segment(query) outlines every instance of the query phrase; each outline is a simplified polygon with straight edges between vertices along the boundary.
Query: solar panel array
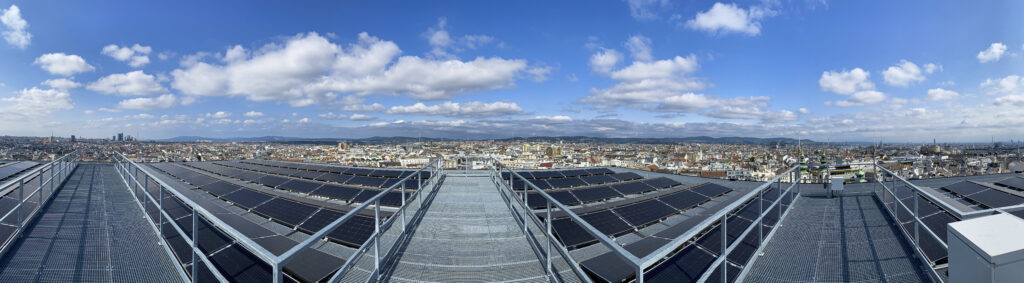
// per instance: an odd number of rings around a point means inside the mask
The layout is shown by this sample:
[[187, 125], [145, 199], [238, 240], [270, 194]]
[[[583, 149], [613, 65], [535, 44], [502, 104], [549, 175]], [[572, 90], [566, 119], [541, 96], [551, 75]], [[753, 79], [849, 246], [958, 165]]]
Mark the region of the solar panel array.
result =
[[[550, 191], [545, 192], [564, 205], [572, 206], [615, 198], [668, 188], [680, 185], [682, 184], [676, 181], [663, 177], [658, 178], [629, 181], [585, 187], [574, 188], [566, 190]], [[528, 204], [531, 208], [542, 208], [547, 205], [545, 199], [535, 192], [531, 192], [527, 198]]]
[[[584, 220], [606, 235], [615, 236], [641, 228], [657, 222], [668, 217], [696, 207], [701, 204], [731, 191], [731, 189], [717, 184], [707, 183], [698, 186], [659, 196], [654, 198], [629, 200], [614, 202], [599, 210], [578, 215]], [[594, 243], [598, 240], [587, 232], [577, 223], [570, 218], [552, 219], [552, 226], [557, 237], [568, 248], [574, 248]]]
[[995, 184], [1004, 187], [1018, 191], [1024, 192], [1024, 177], [1013, 177], [996, 182]]
[[[1022, 197], [994, 189], [969, 181], [963, 181], [945, 186], [942, 188], [966, 199], [989, 208], [995, 208], [1015, 205], [1024, 203], [1024, 199]], [[1006, 183], [1012, 183], [1012, 180], [1008, 182]]]
[[[331, 211], [323, 214], [319, 217], [336, 216], [332, 219], [326, 220], [327, 224], [340, 217], [344, 212], [320, 206], [313, 205], [282, 197], [275, 196], [203, 175], [187, 169], [169, 164], [163, 163], [152, 165], [163, 171], [217, 197], [229, 202], [239, 207], [257, 214], [294, 229], [303, 230], [304, 222], [317, 212], [323, 210]], [[358, 247], [362, 245], [373, 232], [372, 217], [357, 215], [343, 227], [328, 234], [329, 239], [349, 246]], [[355, 223], [364, 223], [365, 221], [372, 225], [349, 225]], [[316, 226], [304, 225], [308, 228]], [[323, 218], [316, 221], [324, 221]]]
[[[322, 181], [305, 180], [292, 177], [273, 175], [269, 172], [258, 172], [226, 166], [222, 163], [212, 163], [191, 162], [182, 164], [219, 175], [264, 185], [273, 188], [289, 191], [306, 195], [352, 203], [360, 203], [382, 192], [382, 190], [348, 185], [337, 185]], [[381, 199], [381, 205], [397, 207], [402, 204], [400, 192], [392, 192]], [[412, 193], [407, 193], [406, 198], [410, 197]]]
[[[163, 163], [152, 166], [206, 192], [222, 198], [232, 198], [234, 205], [251, 207], [253, 213], [271, 218], [275, 221], [304, 232], [312, 234], [342, 216], [344, 212], [314, 206], [280, 197], [274, 197], [218, 180], [172, 164]], [[241, 282], [263, 282], [272, 280], [270, 267], [241, 245], [235, 242], [223, 232], [209, 224], [205, 219], [199, 218], [198, 245], [210, 258], [221, 273], [227, 276], [230, 281]], [[219, 219], [273, 253], [281, 254], [297, 244], [295, 240], [276, 233], [239, 215], [227, 211], [201, 198], [189, 197], [196, 203], [215, 214]], [[284, 267], [288, 281], [315, 282], [326, 279], [343, 264], [345, 260], [311, 248], [305, 251]], [[373, 231], [373, 218], [357, 216], [327, 236], [331, 241], [355, 247], [362, 245]], [[192, 210], [180, 200], [170, 194], [165, 194], [164, 208], [174, 221], [191, 237], [192, 230]], [[164, 235], [176, 256], [183, 265], [191, 265], [191, 250], [183, 239], [174, 231], [168, 222], [164, 222]], [[200, 281], [213, 280], [212, 274], [200, 263]], [[159, 219], [154, 205], [146, 208], [153, 219]], [[156, 182], [150, 184], [150, 191], [156, 195]], [[183, 191], [187, 193], [200, 191]]]
[[[12, 189], [5, 195], [0, 198], [0, 216], [9, 213], [8, 217], [0, 220], [0, 244], [5, 243], [10, 240], [17, 228], [18, 224], [18, 213], [15, 212], [15, 207], [19, 202], [19, 197], [16, 189]], [[20, 175], [36, 167], [39, 163], [28, 161], [17, 161], [0, 168], [0, 176], [6, 175], [8, 176], [0, 179], [11, 179]], [[25, 197], [30, 192], [37, 190], [42, 184], [45, 178], [49, 178], [51, 169], [46, 169], [41, 171], [37, 174], [24, 179], [23, 190]], [[41, 196], [33, 196], [31, 197], [26, 197], [26, 201], [20, 209], [23, 216], [29, 215], [39, 207], [38, 201]], [[41, 190], [40, 192], [42, 199], [46, 200], [51, 192], [47, 190]], [[27, 225], [28, 219], [24, 218], [22, 222]], [[16, 188], [16, 185], [10, 188]]]
[[[643, 274], [645, 282], [696, 282], [700, 277], [720, 255], [722, 247], [720, 225], [716, 225], [704, 230], [691, 241]], [[779, 197], [779, 188], [772, 188], [764, 193], [764, 198], [756, 197], [733, 211], [727, 218], [726, 244], [730, 245], [737, 240], [744, 230], [753, 225], [759, 216], [759, 202], [766, 208]], [[704, 220], [704, 217], [691, 217], [655, 234], [646, 236], [640, 240], [624, 246], [627, 251], [640, 258], [647, 256], [671, 241], [687, 232]], [[581, 262], [585, 271], [593, 277], [608, 282], [625, 282], [635, 275], [633, 270], [615, 254], [609, 252]], [[758, 245], [758, 237], [757, 230], [751, 230], [727, 257], [726, 265], [730, 282], [735, 280], [741, 269], [753, 255]], [[779, 219], [779, 214], [774, 212], [789, 206], [793, 199], [787, 195], [772, 212], [767, 213], [762, 223], [762, 236], [768, 234], [775, 226]], [[720, 282], [720, 272], [717, 268], [711, 275], [707, 282]], [[705, 190], [721, 190], [709, 184], [704, 186]], [[684, 192], [696, 191], [695, 188]]]
[[19, 161], [17, 162], [12, 162], [12, 163], [2, 167], [0, 167], [0, 182], [11, 178], [38, 165], [38, 163], [30, 161]]

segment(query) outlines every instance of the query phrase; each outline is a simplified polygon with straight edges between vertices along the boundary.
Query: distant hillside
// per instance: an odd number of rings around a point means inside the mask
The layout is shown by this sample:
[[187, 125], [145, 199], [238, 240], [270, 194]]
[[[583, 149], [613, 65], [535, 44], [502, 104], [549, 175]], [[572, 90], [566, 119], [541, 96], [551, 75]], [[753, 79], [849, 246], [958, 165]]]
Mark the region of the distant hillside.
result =
[[[763, 145], [786, 144], [796, 144], [799, 140], [788, 138], [762, 138], [740, 137], [722, 137], [718, 138], [705, 136], [678, 138], [607, 138], [576, 136], [567, 136], [565, 137], [519, 137], [499, 139], [486, 139], [501, 142], [541, 142], [554, 143], [558, 142], [575, 143], [623, 143], [656, 144], [695, 143], [724, 144], [754, 144]], [[444, 140], [466, 140], [464, 139], [446, 139], [411, 137], [375, 137], [355, 139], [331, 138], [307, 138], [272, 136], [257, 137], [213, 138], [194, 136], [180, 136], [156, 141], [161, 142], [189, 142], [202, 141], [225, 142], [264, 142], [310, 144], [328, 144], [340, 142], [371, 144], [389, 143], [432, 142]], [[812, 144], [817, 142], [803, 139], [803, 143]]]

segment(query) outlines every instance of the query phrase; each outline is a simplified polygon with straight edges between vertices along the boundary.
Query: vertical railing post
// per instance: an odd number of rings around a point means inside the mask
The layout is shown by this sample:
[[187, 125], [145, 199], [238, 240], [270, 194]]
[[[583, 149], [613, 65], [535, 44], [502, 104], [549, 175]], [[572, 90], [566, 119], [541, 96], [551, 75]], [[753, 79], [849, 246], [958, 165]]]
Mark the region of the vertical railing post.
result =
[[[763, 208], [764, 199], [763, 198], [763, 190], [758, 191], [758, 202], [759, 210], [758, 219], [759, 217], [758, 226], [758, 248], [763, 244], [763, 217], [765, 214]], [[782, 198], [782, 193], [780, 190], [780, 198]], [[781, 205], [781, 199], [780, 201], [780, 207]]]
[[549, 274], [553, 273], [551, 261], [552, 247], [552, 236], [551, 213], [551, 200], [546, 200], [546, 215], [545, 219], [546, 225], [546, 236], [548, 244], [546, 255], [546, 267]]
[[919, 233], [920, 219], [918, 207], [919, 207], [919, 198], [918, 193], [914, 192], [914, 210], [913, 214], [914, 222], [914, 239], [915, 245], [920, 245], [919, 237]]
[[192, 282], [198, 282], [198, 269], [197, 254], [200, 252], [198, 248], [198, 236], [197, 238], [198, 230], [198, 215], [193, 207], [192, 220], [192, 249]]
[[374, 280], [378, 280], [380, 273], [380, 248], [379, 244], [380, 232], [380, 201], [381, 200], [377, 199], [374, 204], [374, 244], [374, 267], [373, 276]]
[[[728, 245], [727, 240], [727, 218], [728, 212], [722, 216], [721, 221], [721, 250], [720, 257], [724, 257], [727, 258], [726, 250]], [[727, 260], [722, 262], [719, 266], [721, 273], [722, 282], [725, 283], [727, 278]]]
[[18, 224], [17, 222], [18, 231], [22, 230], [23, 217], [22, 213], [24, 206], [23, 192], [24, 182], [24, 178], [20, 178], [22, 179], [19, 179], [18, 192], [18, 197], [19, 201], [18, 208]]
[[406, 215], [408, 211], [407, 212], [406, 203], [406, 191], [405, 193], [406, 186], [404, 181], [403, 180], [401, 187], [401, 198], [402, 198], [401, 202], [402, 212], [401, 210], [402, 216], [401, 214], [402, 220], [401, 231], [405, 231], [405, 227], [407, 223]]
[[[55, 178], [57, 174], [55, 174], [53, 165], [52, 167], [51, 165], [50, 176], [50, 191], [51, 195], [54, 191], [55, 189]], [[58, 163], [58, 165], [60, 165], [62, 175], [63, 175], [64, 167]], [[63, 176], [60, 178], [63, 179]]]
[[[163, 205], [164, 199], [163, 195], [164, 189], [163, 187], [158, 185], [159, 197], [159, 208], [158, 212], [159, 218], [159, 229], [162, 236], [163, 234], [163, 229], [164, 217], [162, 212], [164, 211], [164, 207]], [[144, 175], [145, 185], [148, 189], [148, 183], [149, 177], [148, 175]]]

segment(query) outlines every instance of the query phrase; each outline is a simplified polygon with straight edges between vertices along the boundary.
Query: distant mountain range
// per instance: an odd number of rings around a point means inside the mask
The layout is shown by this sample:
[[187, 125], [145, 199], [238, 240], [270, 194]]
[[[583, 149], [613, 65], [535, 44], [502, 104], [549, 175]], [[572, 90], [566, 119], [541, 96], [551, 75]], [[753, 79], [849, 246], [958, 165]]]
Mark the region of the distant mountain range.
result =
[[[719, 137], [719, 138], [704, 136], [677, 138], [608, 138], [577, 136], [564, 136], [562, 137], [518, 137], [499, 139], [482, 139], [503, 142], [541, 142], [554, 143], [558, 142], [575, 143], [623, 143], [656, 144], [695, 143], [724, 144], [751, 144], [762, 145], [785, 144], [796, 144], [799, 140], [788, 138], [762, 138], [740, 137]], [[263, 142], [286, 143], [315, 144], [328, 144], [340, 142], [373, 144], [380, 143], [404, 143], [421, 141], [426, 142], [432, 142], [444, 140], [454, 140], [481, 141], [481, 139], [450, 139], [407, 137], [374, 137], [354, 139], [324, 138], [308, 138], [273, 136], [253, 137], [218, 138], [212, 138], [196, 136], [181, 136], [172, 138], [152, 141], [161, 142], [189, 142], [202, 141], [225, 142]], [[818, 143], [804, 138], [802, 143], [811, 144]]]

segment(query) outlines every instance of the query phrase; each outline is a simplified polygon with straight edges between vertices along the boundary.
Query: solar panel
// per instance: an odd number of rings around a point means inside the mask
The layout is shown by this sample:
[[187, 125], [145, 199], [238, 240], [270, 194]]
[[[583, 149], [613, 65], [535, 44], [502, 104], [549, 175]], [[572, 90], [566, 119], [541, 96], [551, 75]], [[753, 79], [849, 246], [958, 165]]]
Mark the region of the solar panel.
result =
[[996, 190], [988, 189], [970, 195], [969, 198], [979, 203], [992, 208], [1004, 207], [1024, 203], [1024, 198], [1020, 197]]
[[225, 195], [235, 191], [241, 188], [240, 186], [226, 182], [222, 181], [211, 183], [200, 187], [200, 189], [204, 190], [214, 195], [219, 196]]
[[571, 248], [595, 241], [596, 239], [583, 228], [569, 218], [552, 220], [552, 229], [558, 237], [567, 248]]
[[648, 200], [613, 209], [615, 212], [632, 225], [639, 227], [654, 222], [678, 212], [677, 210], [667, 205], [656, 200]]
[[606, 186], [599, 186], [601, 187], [588, 188], [573, 190], [572, 192], [581, 202], [585, 203], [593, 201], [622, 196], [618, 192]]
[[621, 219], [610, 210], [604, 210], [604, 211], [582, 215], [580, 217], [589, 224], [603, 233], [607, 235], [617, 235], [628, 231], [632, 231], [634, 228]]
[[[320, 209], [298, 226], [297, 228], [302, 231], [312, 234], [322, 229], [332, 222], [344, 215], [344, 213], [328, 209]], [[345, 227], [345, 224], [341, 225]]]
[[540, 179], [557, 178], [561, 178], [566, 177], [557, 171], [532, 171], [531, 173], [535, 179]]
[[331, 173], [327, 173], [329, 174], [324, 174], [320, 176], [317, 180], [329, 182], [344, 183], [353, 177], [354, 176], [348, 175], [339, 174]]
[[[573, 196], [570, 192], [566, 191], [557, 191], [555, 192], [547, 192], [551, 197], [564, 205], [575, 205], [581, 202]], [[544, 197], [538, 197], [542, 199]]]
[[538, 188], [542, 190], [547, 190], [552, 188], [552, 185], [547, 182], [548, 181], [542, 180], [531, 180], [530, 182], [532, 183]]
[[267, 282], [272, 281], [272, 275], [271, 268], [261, 260], [250, 252], [238, 245], [233, 245], [218, 252], [210, 257], [219, 271], [232, 282]]
[[664, 177], [660, 177], [641, 181], [644, 183], [652, 187], [657, 188], [667, 188], [679, 185], [681, 185], [681, 183], [675, 181]]
[[995, 184], [1017, 190], [1024, 190], [1024, 178], [1020, 177], [1012, 177], [995, 183]]
[[693, 244], [684, 248], [664, 262], [645, 273], [644, 278], [645, 282], [696, 282], [703, 274], [706, 269], [713, 263], [716, 257], [703, 250], [698, 248]]
[[611, 170], [606, 168], [588, 168], [590, 169], [585, 169], [592, 175], [601, 175], [612, 174], [615, 172]]
[[276, 187], [281, 185], [293, 179], [291, 179], [277, 176], [275, 176], [268, 175], [261, 178], [260, 178], [258, 182], [264, 185], [271, 187]]
[[[947, 223], [958, 221], [958, 220], [946, 213], [937, 214], [922, 218], [922, 222], [939, 237], [946, 240], [947, 232]], [[932, 237], [929, 235], [924, 235], [924, 232], [922, 230], [922, 237]]]
[[607, 175], [595, 175], [591, 176], [586, 176], [580, 177], [580, 179], [587, 183], [592, 185], [608, 183], [617, 182], [618, 180]]
[[314, 249], [306, 249], [296, 256], [294, 260], [283, 267], [304, 282], [321, 282], [330, 275], [346, 261]]
[[758, 237], [758, 230], [753, 230], [731, 251], [727, 258], [729, 260], [736, 264], [745, 265], [755, 252], [757, 248]]
[[[536, 193], [528, 193], [527, 200], [527, 205], [531, 208], [545, 208], [547, 205], [547, 201], [548, 200]], [[515, 195], [518, 199], [519, 195], [519, 194]], [[554, 203], [551, 207], [555, 207]]]
[[382, 192], [378, 190], [373, 190], [367, 189], [362, 191], [358, 194], [353, 197], [352, 198], [351, 202], [356, 203], [360, 203], [365, 202], [376, 195]]
[[376, 170], [373, 172], [373, 176], [392, 178], [398, 178], [402, 176], [402, 171], [392, 170]]
[[329, 234], [329, 238], [347, 245], [358, 247], [362, 245], [373, 234], [374, 228], [374, 222], [373, 218], [361, 216], [355, 216], [342, 224], [342, 226]]
[[585, 186], [588, 184], [581, 179], [574, 177], [566, 178], [547, 179], [546, 181], [554, 188], [565, 188], [583, 186]]
[[641, 182], [631, 182], [629, 183], [615, 184], [611, 185], [611, 187], [624, 195], [629, 195], [641, 193], [653, 190], [655, 189]]
[[298, 226], [304, 220], [316, 212], [318, 208], [313, 206], [279, 198], [274, 198], [252, 209], [257, 213], [293, 227]]
[[699, 204], [709, 199], [708, 197], [699, 194], [691, 191], [683, 191], [680, 192], [661, 197], [659, 199], [664, 202], [678, 210], [684, 210], [689, 209], [695, 207]]
[[[203, 218], [199, 216], [199, 223], [197, 223], [198, 230], [198, 234], [196, 235], [197, 243], [201, 250], [207, 253], [215, 251], [224, 247], [234, 241], [231, 238], [222, 233], [211, 225]], [[191, 226], [191, 218], [188, 218], [190, 226]], [[191, 233], [189, 235], [191, 238]]]
[[719, 185], [712, 183], [706, 183], [701, 185], [700, 185], [691, 189], [690, 190], [701, 194], [713, 198], [725, 193], [732, 191], [730, 188]]
[[360, 185], [364, 186], [375, 187], [381, 187], [386, 179], [373, 177], [359, 176], [355, 176], [345, 182], [348, 184]]
[[615, 254], [606, 253], [601, 255], [591, 258], [580, 263], [582, 268], [587, 272], [597, 278], [596, 282], [625, 282], [635, 274], [633, 269]]
[[[400, 207], [402, 204], [402, 195], [400, 191], [391, 191], [384, 195], [380, 200], [382, 205], [396, 207]], [[407, 199], [412, 194], [408, 191], [405, 195]]]
[[575, 177], [589, 175], [589, 172], [585, 170], [579, 169], [576, 169], [572, 170], [563, 170], [559, 172], [566, 177]]
[[225, 199], [239, 206], [244, 208], [249, 209], [258, 205], [274, 197], [247, 189], [240, 189], [228, 194], [221, 196]]
[[616, 173], [610, 176], [617, 179], [621, 181], [625, 181], [641, 179], [644, 178], [638, 174], [631, 172], [626, 172], [622, 173]]
[[919, 237], [920, 247], [922, 251], [928, 259], [934, 262], [939, 261], [947, 257], [947, 250], [936, 240], [932, 237], [929, 236], [925, 237]]
[[967, 196], [987, 189], [989, 189], [985, 187], [968, 181], [963, 181], [948, 185], [943, 188], [963, 196]]
[[323, 197], [347, 201], [352, 199], [357, 194], [362, 191], [361, 189], [352, 187], [336, 185], [331, 185], [327, 184], [329, 185], [324, 185], [309, 194]]
[[292, 191], [296, 192], [307, 193], [314, 191], [319, 188], [323, 184], [314, 182], [299, 180], [294, 180], [282, 185], [281, 188]]

